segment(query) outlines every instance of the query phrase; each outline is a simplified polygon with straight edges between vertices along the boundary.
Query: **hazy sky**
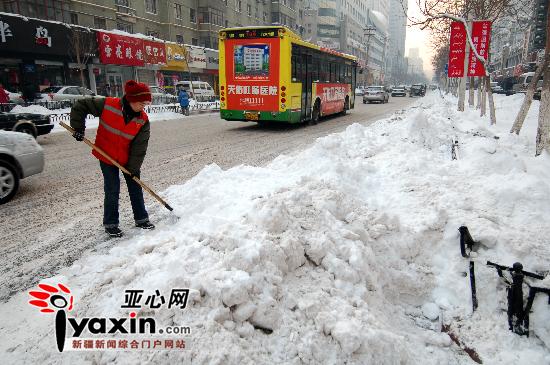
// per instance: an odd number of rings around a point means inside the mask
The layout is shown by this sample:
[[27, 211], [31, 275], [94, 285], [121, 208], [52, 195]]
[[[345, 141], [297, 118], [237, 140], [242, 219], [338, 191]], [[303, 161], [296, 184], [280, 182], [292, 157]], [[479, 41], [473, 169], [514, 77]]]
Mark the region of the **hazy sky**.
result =
[[[432, 78], [433, 72], [431, 64], [431, 59], [433, 52], [429, 42], [429, 32], [420, 30], [418, 26], [407, 26], [406, 45], [406, 52], [407, 56], [409, 48], [419, 48], [419, 53], [423, 61], [424, 71], [430, 80]], [[416, 0], [408, 0], [408, 17], [420, 18], [421, 17]]]

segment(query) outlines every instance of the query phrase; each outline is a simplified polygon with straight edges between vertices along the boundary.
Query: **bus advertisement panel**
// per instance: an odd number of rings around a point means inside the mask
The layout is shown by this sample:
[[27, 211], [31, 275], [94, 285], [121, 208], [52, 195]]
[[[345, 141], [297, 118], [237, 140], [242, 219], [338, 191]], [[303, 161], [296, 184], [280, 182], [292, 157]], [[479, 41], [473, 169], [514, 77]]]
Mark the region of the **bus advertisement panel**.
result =
[[238, 110], [271, 111], [278, 111], [279, 81], [279, 38], [258, 38], [256, 39], [229, 39], [225, 41], [225, 65], [227, 109]]
[[343, 102], [347, 96], [345, 95], [350, 95], [351, 91], [351, 85], [347, 84], [333, 83], [317, 83], [314, 88], [315, 92], [313, 99], [319, 97], [321, 101], [321, 114], [325, 115], [337, 113], [342, 111], [344, 106]]

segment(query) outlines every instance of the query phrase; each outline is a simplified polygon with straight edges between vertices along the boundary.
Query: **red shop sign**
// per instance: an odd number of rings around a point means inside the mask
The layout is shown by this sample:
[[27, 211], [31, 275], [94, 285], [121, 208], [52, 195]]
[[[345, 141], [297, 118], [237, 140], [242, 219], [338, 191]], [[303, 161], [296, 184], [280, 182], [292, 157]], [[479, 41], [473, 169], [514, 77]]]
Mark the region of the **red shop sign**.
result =
[[163, 43], [146, 40], [143, 40], [144, 59], [145, 63], [150, 64], [167, 64], [165, 49], [165, 45]]
[[140, 38], [136, 38], [115, 34], [103, 32], [97, 32], [100, 61], [104, 64], [112, 64], [134, 66], [144, 66], [145, 62], [144, 63], [143, 45], [144, 41]]
[[460, 77], [464, 76], [465, 49], [466, 45], [467, 39], [466, 31], [463, 22], [451, 22], [450, 44], [449, 53], [448, 73], [448, 77]]
[[[491, 35], [491, 21], [474, 21], [472, 25], [472, 41], [476, 49], [480, 56], [487, 60], [489, 52], [490, 39]], [[474, 52], [470, 50], [468, 69], [468, 76], [485, 76], [485, 70], [482, 63], [475, 56]]]

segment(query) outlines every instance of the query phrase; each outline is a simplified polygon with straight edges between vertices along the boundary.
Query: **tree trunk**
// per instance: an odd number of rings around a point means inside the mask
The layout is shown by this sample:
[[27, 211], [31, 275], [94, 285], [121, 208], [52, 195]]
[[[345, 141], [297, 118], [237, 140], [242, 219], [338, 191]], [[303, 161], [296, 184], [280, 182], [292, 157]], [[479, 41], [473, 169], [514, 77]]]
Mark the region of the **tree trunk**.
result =
[[487, 89], [490, 88], [490, 82], [488, 87], [486, 82], [487, 76], [485, 76], [480, 78], [480, 86], [482, 86], [481, 103], [481, 110], [480, 114], [482, 117], [486, 115], [486, 103]]
[[493, 94], [490, 83], [490, 77], [486, 77], [486, 85], [488, 96], [491, 125], [495, 125], [496, 123], [496, 117]]
[[550, 6], [547, 6], [546, 23], [546, 43], [544, 61], [543, 83], [541, 93], [541, 99], [539, 109], [539, 113], [536, 143], [536, 156], [540, 155], [544, 149], [550, 154]]
[[[536, 71], [534, 76], [531, 81], [529, 85], [520, 110], [517, 115], [514, 123], [509, 133], [516, 133], [518, 136], [528, 112], [531, 105], [536, 88], [537, 83], [541, 76], [542, 76], [543, 72], [548, 65], [548, 57], [545, 56], [545, 60], [540, 64]], [[542, 104], [541, 109], [542, 111]], [[541, 100], [542, 103], [542, 97]]]
[[[467, 78], [469, 57], [468, 58], [470, 47], [469, 42], [466, 42], [465, 53], [466, 57], [465, 57], [463, 70], [465, 75], [460, 79], [458, 101], [458, 106], [457, 111], [465, 111], [465, 102], [466, 82]], [[470, 28], [470, 22], [468, 21], [467, 23], [468, 29]], [[470, 84], [470, 89], [472, 86]]]
[[476, 109], [480, 109], [481, 108], [482, 96], [482, 89], [483, 91], [482, 82], [482, 77], [479, 77], [478, 83], [477, 96], [477, 100]]
[[[475, 81], [475, 77], [470, 77], [469, 80], [469, 94], [468, 103], [470, 107], [474, 107], [475, 100], [475, 87], [474, 89]], [[468, 62], [468, 60], [465, 61]], [[479, 87], [478, 90], [479, 92]]]

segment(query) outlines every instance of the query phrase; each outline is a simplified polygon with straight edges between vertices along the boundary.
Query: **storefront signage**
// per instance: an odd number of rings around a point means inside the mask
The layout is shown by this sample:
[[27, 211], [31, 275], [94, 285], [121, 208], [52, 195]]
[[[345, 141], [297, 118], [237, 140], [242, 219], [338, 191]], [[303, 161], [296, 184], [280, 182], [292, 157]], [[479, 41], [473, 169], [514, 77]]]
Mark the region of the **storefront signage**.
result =
[[[65, 57], [74, 55], [75, 51], [74, 33], [73, 29], [67, 25], [35, 19], [12, 16], [2, 13], [0, 16], [0, 53], [4, 55], [8, 52], [17, 54], [26, 53], [34, 55], [52, 55]], [[82, 43], [93, 45], [93, 49], [95, 49], [95, 38], [90, 31], [89, 40], [87, 37]]]
[[163, 43], [146, 40], [143, 40], [144, 52], [144, 59], [146, 64], [157, 65], [166, 65], [167, 62], [165, 46]]
[[97, 38], [99, 50], [99, 57], [102, 64], [110, 64], [134, 66], [144, 66], [145, 64], [143, 50], [144, 43], [142, 39], [115, 34], [102, 32], [97, 32]]
[[[474, 21], [472, 25], [472, 41], [476, 49], [480, 56], [487, 60], [489, 52], [489, 45], [491, 34], [491, 21]], [[476, 58], [474, 53], [471, 49], [470, 52], [468, 70], [468, 76], [485, 76], [485, 70], [482, 63]]]
[[196, 47], [189, 47], [187, 48], [188, 52], [188, 64], [190, 68], [194, 68], [205, 69], [206, 67], [207, 62], [206, 61], [206, 57], [204, 48]]
[[165, 43], [166, 67], [161, 68], [164, 70], [181, 71], [188, 71], [187, 65], [186, 57], [186, 50], [183, 46], [173, 43]]
[[218, 51], [207, 49], [209, 50], [205, 50], [206, 62], [206, 69], [216, 70], [219, 69], [219, 53]]

